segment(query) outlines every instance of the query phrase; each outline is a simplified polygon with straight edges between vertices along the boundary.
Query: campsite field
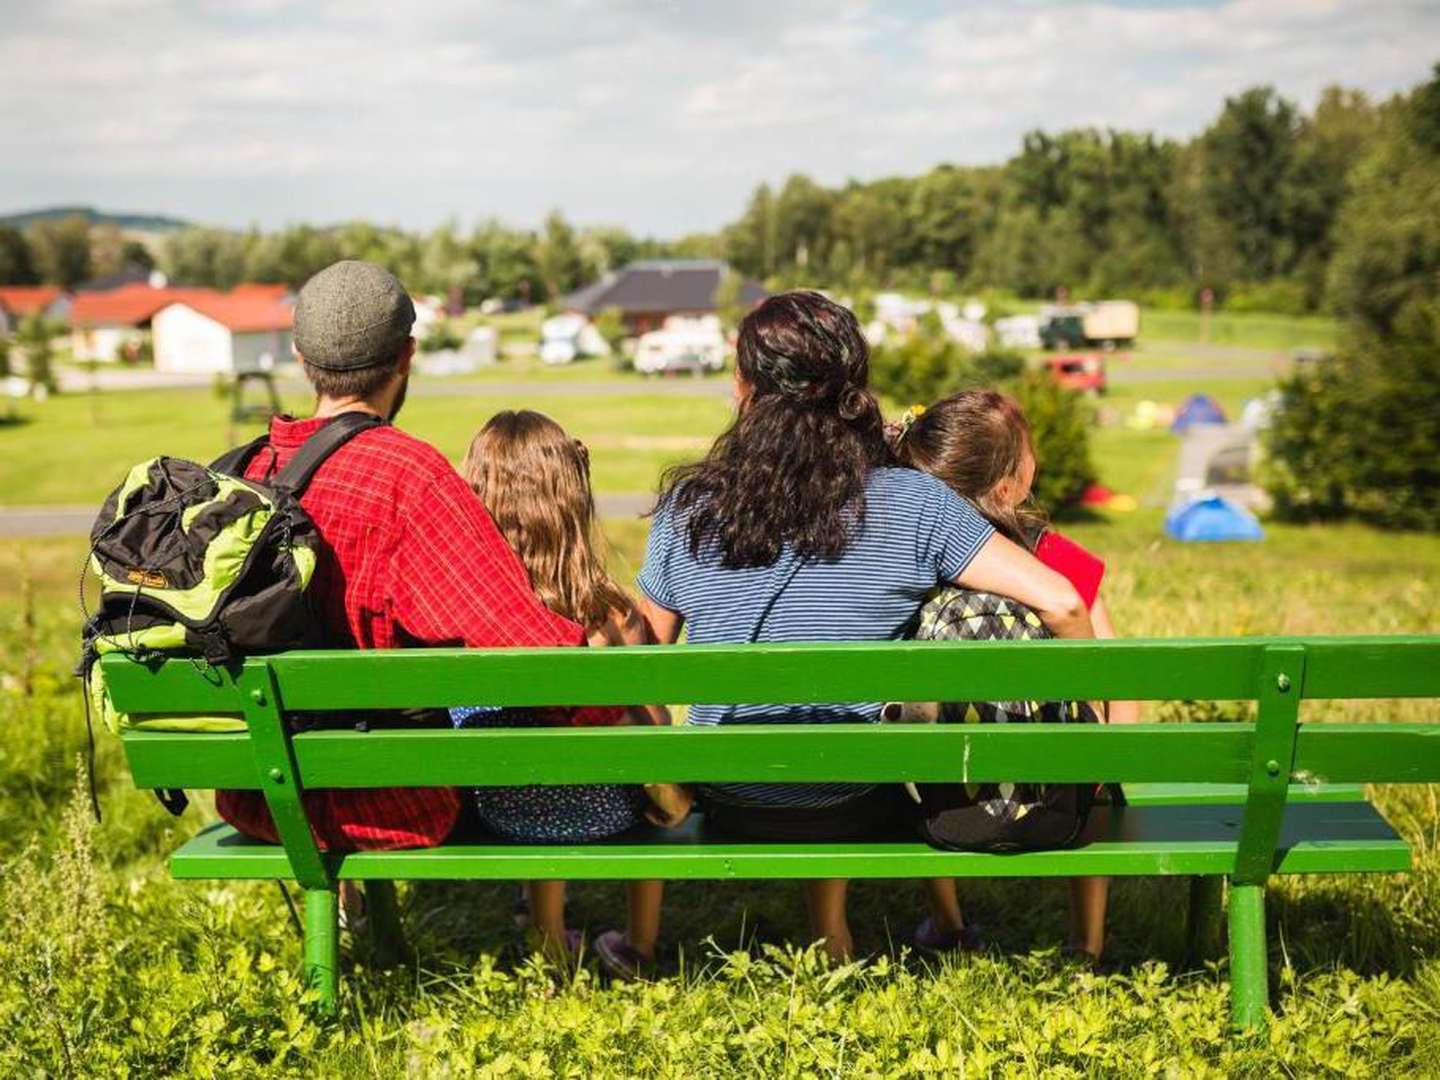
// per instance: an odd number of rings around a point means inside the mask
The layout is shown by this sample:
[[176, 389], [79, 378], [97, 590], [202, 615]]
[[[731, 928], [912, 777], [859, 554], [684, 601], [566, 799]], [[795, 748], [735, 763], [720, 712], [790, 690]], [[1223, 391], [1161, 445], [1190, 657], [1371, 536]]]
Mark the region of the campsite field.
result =
[[[73, 665], [83, 539], [0, 540], [0, 1073], [7, 1075], [669, 1075], [1437, 1075], [1440, 1063], [1440, 789], [1380, 788], [1375, 797], [1417, 852], [1413, 875], [1282, 879], [1273, 890], [1270, 942], [1276, 1015], [1269, 1037], [1229, 1037], [1224, 964], [1187, 968], [1180, 961], [1181, 881], [1121, 882], [1110, 921], [1112, 970], [1092, 975], [1058, 962], [1064, 926], [1063, 886], [999, 880], [963, 886], [964, 903], [995, 944], [985, 957], [938, 964], [920, 962], [903, 948], [921, 911], [919, 885], [867, 883], [855, 887], [853, 919], [865, 963], [835, 969], [805, 950], [799, 889], [789, 884], [677, 883], [666, 898], [664, 978], [651, 986], [603, 988], [586, 972], [559, 980], [516, 948], [509, 886], [425, 884], [402, 890], [418, 960], [404, 970], [372, 971], [362, 946], [349, 951], [340, 1018], [313, 1022], [298, 979], [300, 944], [275, 884], [175, 884], [164, 875], [164, 854], [214, 816], [205, 797], [178, 821], [129, 785], [116, 741], [99, 733], [96, 774], [105, 821], [97, 827], [74, 784], [86, 741]], [[1183, 546], [1164, 540], [1156, 506], [1123, 515], [1100, 514], [1066, 527], [1109, 561], [1106, 595], [1124, 635], [1433, 632], [1440, 621], [1440, 538], [1345, 527], [1275, 526], [1259, 545]], [[159, 450], [205, 456], [224, 444], [222, 403], [200, 391], [105, 395], [98, 427], [84, 398], [53, 400], [18, 427], [0, 428], [0, 491], [8, 504], [97, 500], [129, 463]], [[591, 442], [602, 490], [647, 491], [664, 462], [691, 455], [726, 419], [726, 398], [647, 395], [641, 383], [633, 396], [499, 395], [412, 399], [405, 424], [458, 457], [473, 426], [500, 406], [543, 407]], [[1098, 431], [1094, 450], [1105, 482], [1143, 500], [1166, 493], [1175, 447], [1173, 436], [1115, 426]], [[1205, 387], [1232, 409], [1263, 380], [1178, 381], [1117, 386], [1104, 404], [1125, 413], [1141, 397], [1165, 400]], [[1434, 718], [1436, 703], [1307, 703], [1305, 719]], [[599, 882], [573, 888], [572, 922], [593, 932], [615, 924], [622, 890]], [[617, 577], [632, 579], [644, 545], [643, 521], [607, 522]], [[1235, 716], [1238, 706], [1150, 706], [1149, 718]]]

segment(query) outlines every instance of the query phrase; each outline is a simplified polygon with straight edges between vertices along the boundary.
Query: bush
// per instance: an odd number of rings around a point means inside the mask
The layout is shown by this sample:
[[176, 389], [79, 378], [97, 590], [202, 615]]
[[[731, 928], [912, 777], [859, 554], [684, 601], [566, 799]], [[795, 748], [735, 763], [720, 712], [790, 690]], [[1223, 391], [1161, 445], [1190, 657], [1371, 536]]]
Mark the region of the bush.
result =
[[1135, 301], [1143, 308], [1149, 310], [1176, 311], [1193, 311], [1199, 308], [1198, 292], [1194, 288], [1177, 286], [1168, 288], [1154, 288], [1139, 291], [1135, 296]]
[[1440, 70], [1395, 116], [1385, 139], [1355, 170], [1364, 183], [1342, 210], [1331, 274], [1332, 299], [1348, 330], [1338, 357], [1284, 380], [1276, 419], [1267, 437], [1270, 460], [1264, 477], [1280, 516], [1303, 520], [1351, 516], [1382, 526], [1440, 531], [1440, 266], [1440, 230], [1435, 226], [1440, 205], [1440, 149], [1431, 136], [1431, 123], [1440, 124]]
[[1059, 513], [1075, 505], [1096, 476], [1089, 445], [1089, 406], [1078, 393], [1059, 387], [1045, 372], [1025, 372], [1024, 356], [1012, 350], [994, 348], [975, 354], [922, 324], [921, 331], [894, 345], [884, 344], [872, 350], [871, 377], [873, 389], [901, 405], [928, 404], [961, 390], [994, 385], [1015, 395], [1031, 424], [1039, 467], [1035, 484], [1035, 499], [1049, 513]]
[[945, 334], [935, 317], [926, 316], [917, 332], [895, 343], [886, 342], [874, 348], [871, 355], [871, 385], [877, 392], [903, 404], [928, 403], [960, 390], [980, 386], [992, 386], [1016, 377], [1025, 369], [1024, 356], [1017, 351], [993, 347], [979, 353], [971, 352]]
[[1005, 387], [1016, 396], [1030, 424], [1038, 466], [1033, 494], [1036, 503], [1049, 514], [1059, 514], [1076, 506], [1087, 488], [1097, 479], [1089, 442], [1090, 406], [1080, 394], [1059, 386], [1046, 372], [1032, 371]]
[[464, 340], [457, 331], [453, 329], [448, 320], [437, 319], [427, 330], [424, 336], [419, 343], [419, 347], [422, 352], [431, 352], [458, 349], [464, 345]]
[[1238, 283], [1229, 288], [1223, 296], [1222, 306], [1225, 311], [1233, 313], [1265, 313], [1298, 316], [1313, 313], [1317, 305], [1310, 289], [1302, 282], [1284, 279], [1275, 279], [1270, 281], [1250, 283]]
[[1440, 531], [1440, 301], [1411, 308], [1388, 338], [1360, 337], [1353, 340], [1336, 357], [1322, 361], [1282, 382], [1280, 404], [1266, 438], [1268, 455], [1261, 477], [1274, 500], [1276, 516], [1293, 520], [1321, 520], [1353, 517], [1385, 527]]
[[32, 313], [21, 321], [16, 336], [16, 341], [26, 362], [26, 373], [32, 384], [53, 393], [57, 388], [52, 366], [51, 326], [40, 316]]

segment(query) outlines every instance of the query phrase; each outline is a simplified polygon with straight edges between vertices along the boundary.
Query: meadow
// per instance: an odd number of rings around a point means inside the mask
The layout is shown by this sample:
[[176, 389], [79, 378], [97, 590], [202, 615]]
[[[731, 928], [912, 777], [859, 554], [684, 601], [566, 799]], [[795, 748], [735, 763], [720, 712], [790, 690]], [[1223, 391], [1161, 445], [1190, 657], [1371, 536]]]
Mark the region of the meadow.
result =
[[[1432, 1075], [1440, 1073], [1440, 811], [1435, 788], [1377, 788], [1373, 797], [1416, 850], [1413, 875], [1287, 878], [1273, 885], [1270, 936], [1275, 1015], [1267, 1036], [1230, 1036], [1224, 962], [1185, 966], [1180, 942], [1183, 881], [1137, 879], [1116, 886], [1107, 967], [1095, 973], [1062, 963], [1063, 886], [998, 880], [963, 885], [965, 907], [994, 943], [983, 957], [928, 963], [904, 948], [922, 909], [918, 883], [858, 884], [851, 909], [862, 961], [837, 968], [806, 948], [799, 890], [791, 884], [679, 883], [667, 895], [662, 979], [646, 986], [603, 987], [588, 969], [564, 976], [526, 956], [510, 923], [513, 887], [478, 883], [401, 887], [416, 958], [402, 969], [375, 970], [362, 941], [349, 942], [339, 1017], [317, 1021], [298, 979], [300, 940], [275, 884], [171, 883], [163, 856], [214, 817], [204, 796], [179, 820], [130, 787], [116, 740], [98, 732], [94, 772], [105, 820], [96, 825], [78, 768], [86, 759], [86, 732], [74, 677], [82, 538], [0, 540], [0, 1073], [7, 1075], [487, 1076], [966, 1075]], [[1175, 438], [1116, 425], [1096, 431], [1095, 454], [1104, 481], [1143, 499], [1140, 511], [1074, 520], [1065, 528], [1109, 561], [1105, 591], [1121, 634], [1138, 636], [1433, 632], [1439, 621], [1440, 537], [1270, 524], [1265, 541], [1245, 546], [1184, 546], [1162, 538], [1159, 507], [1174, 463]], [[96, 501], [132, 461], [161, 450], [203, 456], [224, 448], [224, 405], [201, 391], [58, 398], [0, 433], [0, 487], [6, 503]], [[501, 394], [411, 398], [403, 422], [457, 458], [477, 421], [502, 405], [543, 407], [591, 443], [601, 490], [647, 491], [663, 463], [690, 455], [729, 415], [723, 392], [696, 398], [650, 393], [639, 383], [631, 395]], [[1307, 703], [1304, 719], [1434, 719], [1434, 702]], [[619, 887], [598, 883], [573, 887], [572, 924], [595, 932], [613, 925], [623, 908]], [[616, 576], [631, 580], [644, 547], [644, 521], [607, 522]], [[1122, 413], [1143, 396], [1165, 400], [1204, 384], [1181, 380], [1118, 386], [1104, 404]], [[1149, 719], [1244, 716], [1243, 706], [1182, 703], [1147, 706]], [[1210, 386], [1231, 409], [1265, 382], [1229, 379]]]

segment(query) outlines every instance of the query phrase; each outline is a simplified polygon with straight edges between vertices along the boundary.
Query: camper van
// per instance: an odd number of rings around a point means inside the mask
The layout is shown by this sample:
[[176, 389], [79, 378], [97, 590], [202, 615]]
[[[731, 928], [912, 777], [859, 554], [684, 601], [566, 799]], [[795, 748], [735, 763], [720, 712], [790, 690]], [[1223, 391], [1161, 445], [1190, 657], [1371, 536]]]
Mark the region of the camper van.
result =
[[724, 370], [727, 344], [718, 319], [714, 314], [693, 318], [673, 316], [666, 319], [662, 329], [642, 334], [637, 342], [634, 357], [634, 369], [643, 374], [689, 372], [697, 375]]

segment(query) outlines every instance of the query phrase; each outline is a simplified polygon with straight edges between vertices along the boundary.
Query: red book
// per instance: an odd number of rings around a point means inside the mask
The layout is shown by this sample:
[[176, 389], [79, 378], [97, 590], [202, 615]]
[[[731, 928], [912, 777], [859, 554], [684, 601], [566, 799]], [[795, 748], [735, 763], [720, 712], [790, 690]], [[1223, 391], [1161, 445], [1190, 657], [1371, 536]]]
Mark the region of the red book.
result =
[[1092, 607], [1098, 595], [1105, 568], [1104, 562], [1075, 542], [1054, 531], [1045, 531], [1035, 547], [1035, 555], [1041, 563], [1065, 576], [1076, 589], [1088, 609]]

